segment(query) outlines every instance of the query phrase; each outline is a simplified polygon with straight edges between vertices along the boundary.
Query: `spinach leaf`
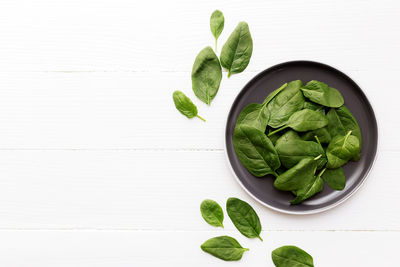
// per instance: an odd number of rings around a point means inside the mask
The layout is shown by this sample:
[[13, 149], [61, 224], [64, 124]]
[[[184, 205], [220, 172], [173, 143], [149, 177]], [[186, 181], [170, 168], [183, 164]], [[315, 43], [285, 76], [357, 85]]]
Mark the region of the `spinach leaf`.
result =
[[308, 101], [305, 101], [304, 104], [303, 108], [305, 109], [309, 109], [320, 112], [321, 114], [325, 115], [325, 107], [316, 103]]
[[329, 107], [339, 107], [344, 104], [344, 100], [341, 94], [337, 89], [330, 87], [326, 84], [320, 81], [312, 80], [303, 87], [301, 89], [305, 97], [318, 104]]
[[311, 141], [315, 140], [315, 136], [317, 136], [321, 143], [328, 144], [331, 140], [331, 136], [328, 130], [327, 131], [327, 127], [323, 127], [325, 128], [320, 128], [315, 130], [309, 131], [300, 136], [302, 140]]
[[223, 222], [224, 216], [223, 211], [219, 204], [213, 200], [207, 199], [202, 202], [200, 206], [201, 214], [205, 221], [210, 224], [210, 225], [219, 227], [219, 226], [223, 228]]
[[326, 117], [318, 112], [308, 109], [303, 109], [292, 114], [288, 120], [286, 125], [268, 134], [270, 136], [285, 129], [289, 127], [296, 131], [303, 132], [307, 131], [314, 130], [324, 127], [329, 123]]
[[328, 160], [327, 168], [331, 169], [335, 169], [340, 167], [347, 163], [348, 161], [358, 153], [359, 149], [359, 141], [357, 137], [353, 136], [351, 130], [345, 135], [347, 136], [342, 136], [338, 135], [334, 137], [328, 146], [326, 152]]
[[294, 166], [285, 172], [279, 175], [274, 181], [274, 185], [277, 189], [285, 191], [296, 191], [304, 187], [308, 184], [314, 179], [314, 175], [317, 168], [317, 162], [312, 158], [303, 158]]
[[338, 168], [336, 169], [325, 169], [327, 170], [323, 173], [322, 178], [331, 188], [335, 190], [339, 190], [339, 191], [344, 189], [346, 184], [346, 179], [342, 168]]
[[[284, 143], [294, 140], [300, 140], [300, 138], [296, 131], [290, 130], [286, 132], [281, 136], [279, 137], [275, 144], [275, 148], [281, 144]], [[275, 134], [270, 137], [270, 138], [276, 135], [277, 134]]]
[[276, 150], [279, 156], [281, 163], [284, 167], [289, 169], [294, 166], [302, 159], [307, 157], [311, 157], [315, 158], [321, 155], [317, 161], [318, 169], [323, 168], [327, 162], [327, 159], [324, 151], [321, 145], [315, 142], [311, 141], [306, 141], [296, 139], [285, 142], [279, 142], [276, 146]]
[[233, 135], [233, 143], [236, 154], [243, 165], [250, 173], [257, 177], [261, 177], [270, 174], [276, 175], [275, 170], [280, 167], [280, 163], [278, 155], [270, 139], [265, 135], [264, 131], [261, 131], [253, 127], [246, 125], [237, 125]]
[[175, 106], [178, 111], [184, 115], [189, 118], [197, 117], [204, 121], [205, 121], [205, 119], [198, 115], [198, 111], [197, 108], [189, 98], [182, 92], [177, 90], [173, 94], [173, 99]]
[[272, 259], [276, 267], [314, 267], [313, 259], [312, 256], [303, 250], [295, 246], [283, 246], [272, 251]]
[[250, 250], [247, 248], [243, 248], [236, 239], [228, 236], [219, 236], [210, 239], [206, 241], [201, 245], [201, 249], [206, 252], [216, 257], [225, 261], [237, 261], [241, 259], [244, 252]]
[[267, 106], [271, 114], [270, 119], [268, 125], [274, 128], [280, 127], [286, 124], [290, 116], [297, 111], [301, 110], [304, 105], [304, 98], [300, 90], [302, 83], [299, 79], [288, 83], [287, 87], [279, 93], [274, 97], [272, 99]]
[[267, 104], [278, 94], [284, 89], [286, 88], [288, 84], [286, 83], [284, 84], [280, 87], [281, 88], [276, 89], [267, 96], [264, 101], [263, 104]]
[[306, 185], [302, 188], [296, 191], [296, 198], [294, 199], [289, 203], [294, 204], [298, 204], [309, 198], [322, 191], [324, 186], [324, 182], [321, 178], [321, 175], [325, 172], [326, 168], [325, 168], [317, 175], [319, 176], [314, 176], [314, 179], [310, 181], [310, 183]]
[[259, 218], [257, 214], [254, 210], [248, 203], [237, 198], [228, 198], [226, 205], [227, 212], [230, 218], [237, 229], [245, 236], [249, 238], [253, 238], [258, 237], [262, 241], [263, 241], [260, 235], [262, 228]]
[[192, 80], [192, 88], [195, 94], [200, 100], [209, 105], [216, 95], [218, 91], [222, 77], [222, 72], [220, 64], [218, 58], [215, 54], [211, 47], [207, 47], [200, 51], [200, 52], [197, 56], [194, 63], [191, 76]]
[[222, 12], [218, 10], [215, 10], [212, 14], [210, 18], [210, 28], [213, 35], [215, 39], [215, 51], [217, 51], [217, 40], [221, 33], [222, 33], [224, 26], [224, 17]]
[[337, 135], [346, 135], [347, 131], [352, 131], [352, 135], [356, 136], [359, 140], [360, 151], [351, 159], [354, 161], [358, 161], [360, 157], [360, 154], [362, 146], [362, 137], [360, 128], [355, 118], [346, 106], [343, 106], [337, 109], [330, 109], [327, 115], [328, 120], [328, 124], [327, 128], [331, 135], [333, 137]]
[[240, 22], [230, 36], [222, 48], [220, 58], [221, 64], [224, 68], [228, 70], [228, 78], [232, 74], [239, 73], [245, 70], [245, 69], [249, 63], [252, 53], [253, 47], [253, 43], [247, 22]]

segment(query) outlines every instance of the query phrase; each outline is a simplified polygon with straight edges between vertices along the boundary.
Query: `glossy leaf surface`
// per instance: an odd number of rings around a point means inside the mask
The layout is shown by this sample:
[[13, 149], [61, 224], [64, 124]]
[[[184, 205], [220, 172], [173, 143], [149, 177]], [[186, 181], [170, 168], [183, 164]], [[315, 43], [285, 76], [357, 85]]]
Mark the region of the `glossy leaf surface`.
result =
[[206, 199], [201, 203], [200, 208], [201, 214], [205, 221], [211, 225], [213, 226], [220, 227], [224, 227], [223, 225], [224, 215], [223, 211], [221, 207], [216, 201], [208, 199]]
[[215, 237], [210, 239], [206, 241], [201, 245], [201, 249], [206, 252], [216, 257], [225, 261], [239, 261], [242, 257], [244, 252], [250, 250], [247, 248], [243, 248], [237, 240], [229, 236], [221, 236]]

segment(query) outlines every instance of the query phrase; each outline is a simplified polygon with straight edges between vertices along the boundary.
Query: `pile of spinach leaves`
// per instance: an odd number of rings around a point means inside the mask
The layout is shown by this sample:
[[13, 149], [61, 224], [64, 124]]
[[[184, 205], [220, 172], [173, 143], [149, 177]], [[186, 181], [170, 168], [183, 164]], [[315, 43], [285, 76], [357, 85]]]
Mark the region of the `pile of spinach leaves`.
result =
[[358, 161], [361, 155], [362, 139], [361, 131], [356, 119], [344, 104], [344, 99], [339, 91], [320, 81], [313, 80], [304, 84], [299, 79], [285, 84], [268, 95], [262, 103], [251, 103], [242, 110], [237, 119], [233, 135], [233, 144], [237, 156], [245, 168], [253, 175], [257, 177], [263, 177], [269, 174], [275, 176], [274, 185], [277, 189], [293, 193], [295, 197], [290, 204], [298, 204], [322, 191], [325, 183], [335, 190], [341, 190], [345, 189], [346, 179], [342, 167], [349, 161]]
[[[228, 73], [228, 78], [233, 74], [241, 73], [246, 69], [250, 61], [253, 49], [253, 43], [248, 24], [245, 22], [239, 22], [237, 26], [231, 34], [223, 46], [219, 58], [217, 55], [217, 41], [221, 34], [224, 28], [225, 20], [223, 13], [219, 10], [215, 10], [210, 17], [210, 30], [215, 39], [215, 52], [209, 45], [201, 50], [196, 57], [192, 69], [191, 77], [192, 83], [192, 89], [197, 98], [208, 105], [210, 105], [212, 100], [214, 99], [219, 89], [222, 78], [222, 66]], [[197, 115], [197, 108], [187, 96], [182, 91], [174, 91], [173, 98], [176, 109], [188, 118], [197, 117], [204, 121], [206, 120]]]

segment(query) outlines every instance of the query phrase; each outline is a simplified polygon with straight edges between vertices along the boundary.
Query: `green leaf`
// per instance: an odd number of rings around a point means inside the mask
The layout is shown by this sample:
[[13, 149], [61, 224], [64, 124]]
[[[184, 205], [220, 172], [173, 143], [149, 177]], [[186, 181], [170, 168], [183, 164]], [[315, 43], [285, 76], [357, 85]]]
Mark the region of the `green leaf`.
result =
[[221, 64], [224, 68], [228, 70], [228, 78], [232, 74], [240, 73], [245, 70], [249, 63], [252, 53], [253, 47], [253, 43], [247, 22], [240, 22], [230, 36], [222, 48], [220, 58]]
[[346, 184], [346, 180], [343, 169], [342, 168], [338, 168], [336, 169], [328, 169], [323, 173], [322, 178], [331, 188], [335, 190], [339, 190], [339, 191], [344, 189]]
[[192, 88], [195, 94], [200, 100], [209, 105], [216, 95], [218, 91], [222, 77], [222, 72], [220, 64], [218, 58], [215, 54], [211, 47], [207, 47], [200, 51], [200, 52], [197, 56], [194, 63], [191, 76], [192, 80]]
[[318, 104], [329, 107], [339, 107], [344, 104], [344, 100], [341, 94], [337, 89], [330, 87], [326, 84], [319, 81], [313, 80], [309, 82], [301, 89], [305, 97]]
[[223, 222], [224, 216], [223, 211], [219, 204], [213, 200], [207, 199], [202, 202], [200, 206], [201, 214], [205, 221], [210, 224], [210, 225], [219, 227], [219, 226], [223, 228]]
[[275, 170], [280, 167], [280, 163], [278, 155], [272, 143], [265, 133], [253, 127], [245, 125], [237, 125], [233, 135], [233, 143], [236, 154], [243, 165], [250, 173], [257, 177], [261, 177], [270, 174], [276, 175]]
[[177, 90], [173, 94], [173, 99], [176, 109], [185, 116], [189, 118], [197, 117], [204, 121], [206, 121], [202, 118], [198, 114], [197, 108], [189, 98], [182, 92]]
[[304, 104], [304, 109], [309, 109], [320, 112], [321, 114], [325, 115], [325, 107], [316, 103], [308, 101], [305, 101]]
[[356, 136], [359, 140], [360, 151], [351, 159], [354, 161], [358, 161], [360, 157], [360, 153], [362, 148], [362, 138], [361, 131], [359, 125], [357, 121], [350, 111], [345, 105], [337, 109], [330, 109], [327, 115], [328, 120], [328, 124], [327, 128], [331, 135], [333, 137], [337, 135], [346, 135], [347, 131], [352, 131], [352, 135]]
[[272, 259], [276, 267], [314, 267], [313, 259], [312, 256], [303, 250], [295, 246], [283, 246], [272, 251]]
[[210, 18], [210, 28], [213, 35], [215, 39], [215, 51], [217, 51], [217, 40], [224, 28], [224, 17], [222, 12], [218, 10], [215, 10], [212, 14]]
[[249, 238], [254, 238], [258, 237], [262, 241], [260, 235], [262, 228], [259, 218], [257, 214], [254, 210], [248, 203], [237, 198], [228, 198], [226, 206], [227, 212], [230, 218], [237, 229], [245, 236]]
[[331, 140], [331, 136], [328, 130], [327, 131], [327, 127], [323, 127], [325, 128], [320, 128], [315, 130], [309, 131], [300, 136], [302, 140], [310, 141], [314, 141], [315, 140], [315, 136], [317, 136], [320, 142], [324, 144], [328, 144]]
[[338, 135], [333, 138], [328, 147], [326, 151], [327, 157], [328, 159], [327, 168], [331, 169], [335, 169], [340, 167], [347, 163], [347, 162], [359, 152], [359, 141], [357, 137], [351, 135], [351, 130], [345, 135], [347, 136], [342, 136]]
[[321, 145], [315, 142], [311, 141], [305, 141], [296, 139], [285, 142], [279, 142], [276, 146], [276, 150], [279, 156], [281, 163], [284, 167], [289, 169], [297, 164], [301, 159], [309, 157], [315, 158], [321, 155], [318, 160], [317, 158], [318, 169], [323, 168], [327, 162], [327, 159], [324, 151]]
[[296, 191], [296, 198], [289, 203], [294, 204], [298, 204], [309, 198], [322, 191], [324, 186], [324, 182], [321, 178], [321, 176], [326, 170], [327, 169], [323, 169], [319, 174], [318, 176], [314, 176], [314, 179], [312, 180], [302, 188]]
[[288, 84], [286, 83], [284, 84], [280, 87], [281, 88], [276, 89], [267, 96], [264, 101], [263, 104], [267, 105], [274, 97], [287, 87]]
[[269, 118], [270, 115], [268, 110], [264, 104], [253, 103], [248, 105], [247, 105], [240, 113], [237, 120], [236, 125], [245, 125], [252, 126], [257, 129], [264, 132], [266, 128]]
[[221, 236], [215, 237], [210, 239], [206, 241], [201, 245], [201, 249], [206, 252], [216, 257], [225, 261], [239, 261], [242, 257], [244, 252], [250, 250], [247, 248], [243, 248], [236, 239], [228, 236]]
[[297, 111], [301, 110], [304, 105], [304, 99], [302, 94], [300, 90], [302, 83], [299, 79], [288, 83], [287, 87], [274, 97], [272, 99], [267, 106], [270, 112], [270, 119], [268, 125], [274, 128], [280, 127], [286, 124], [290, 116]]
[[[281, 136], [279, 137], [275, 144], [275, 148], [281, 144], [284, 143], [294, 140], [300, 140], [300, 138], [296, 131], [290, 130], [286, 132]], [[270, 138], [276, 135], [277, 134], [275, 134], [270, 137]]]
[[274, 185], [277, 189], [285, 191], [296, 191], [304, 187], [308, 184], [314, 179], [314, 175], [317, 168], [317, 162], [312, 158], [303, 158], [294, 166], [285, 172], [279, 175], [274, 181]]

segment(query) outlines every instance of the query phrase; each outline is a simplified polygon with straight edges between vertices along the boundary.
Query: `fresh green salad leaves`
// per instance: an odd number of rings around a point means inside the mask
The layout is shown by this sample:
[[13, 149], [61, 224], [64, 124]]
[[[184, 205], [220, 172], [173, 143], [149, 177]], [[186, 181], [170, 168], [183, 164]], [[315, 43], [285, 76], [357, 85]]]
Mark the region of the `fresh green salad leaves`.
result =
[[224, 28], [224, 17], [222, 12], [218, 10], [215, 10], [212, 14], [210, 18], [210, 28], [213, 35], [215, 39], [215, 51], [217, 51], [217, 40]]
[[253, 238], [258, 237], [262, 241], [260, 235], [262, 228], [259, 218], [257, 214], [254, 210], [248, 203], [237, 198], [228, 198], [226, 205], [227, 212], [230, 218], [237, 229], [245, 236], [249, 238]]
[[276, 267], [314, 267], [313, 259], [312, 256], [303, 250], [295, 246], [283, 246], [272, 251], [272, 259]]
[[212, 255], [225, 261], [237, 261], [241, 259], [243, 255], [243, 253], [249, 250], [248, 248], [243, 248], [236, 239], [229, 236], [219, 236], [210, 239], [206, 241], [201, 245], [201, 249], [206, 252]]
[[222, 72], [218, 57], [217, 57], [211, 47], [206, 47], [198, 54], [193, 65], [191, 77], [192, 77], [192, 88], [195, 94], [200, 100], [209, 105], [216, 95], [218, 91], [222, 77]]
[[221, 207], [216, 201], [208, 199], [207, 199], [202, 202], [200, 206], [201, 214], [205, 221], [211, 225], [213, 226], [220, 227], [224, 228], [223, 223], [224, 215], [223, 211]]
[[249, 63], [252, 54], [253, 48], [253, 43], [247, 22], [240, 22], [230, 36], [222, 48], [220, 58], [222, 67], [228, 70], [228, 77], [234, 74], [243, 72]]
[[189, 98], [182, 92], [177, 90], [173, 94], [173, 99], [175, 106], [178, 111], [184, 115], [189, 118], [197, 117], [204, 121], [205, 121], [205, 119], [198, 115], [198, 111], [197, 108]]
[[250, 173], [257, 177], [261, 177], [270, 174], [276, 177], [274, 185], [277, 189], [291, 192], [296, 196], [290, 204], [298, 204], [323, 190], [325, 181], [334, 190], [343, 190], [346, 183], [345, 175], [341, 167], [350, 160], [357, 161], [361, 154], [362, 137], [360, 128], [355, 118], [344, 104], [343, 97], [337, 89], [330, 87], [325, 83], [313, 80], [303, 85], [301, 81], [297, 80], [288, 83], [268, 95], [262, 104], [253, 103], [245, 107], [238, 116], [233, 137], [233, 143], [236, 154], [243, 165]]

